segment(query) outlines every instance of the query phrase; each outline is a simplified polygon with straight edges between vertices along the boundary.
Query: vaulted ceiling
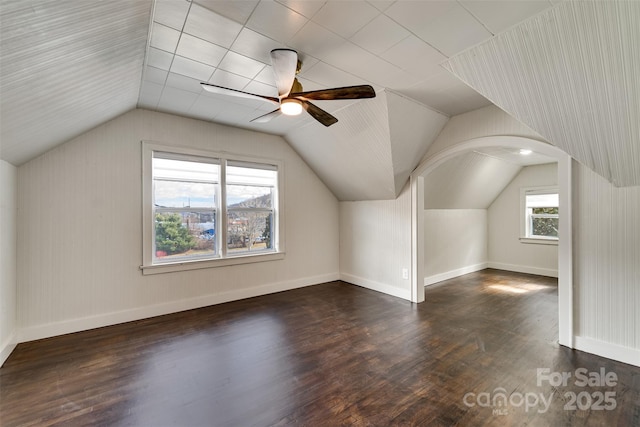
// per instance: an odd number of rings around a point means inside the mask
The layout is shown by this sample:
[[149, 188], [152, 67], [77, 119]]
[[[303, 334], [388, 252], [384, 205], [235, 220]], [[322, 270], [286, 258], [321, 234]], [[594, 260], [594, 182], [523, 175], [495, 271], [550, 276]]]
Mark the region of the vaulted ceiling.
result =
[[614, 184], [620, 186], [640, 186], [640, 46], [640, 1], [585, 1], [581, 2], [566, 2], [559, 7], [547, 10], [522, 24], [444, 62], [443, 66], [511, 115], [536, 131], [548, 140]]
[[[341, 200], [393, 198], [449, 117], [482, 107], [492, 101], [589, 166], [618, 183], [632, 182], [637, 164], [637, 127], [627, 124], [638, 111], [638, 52], [632, 35], [637, 35], [638, 6], [599, 6], [606, 17], [598, 20], [581, 12], [581, 6], [549, 0], [346, 1], [302, 0], [0, 0], [0, 158], [18, 165], [110, 119], [138, 107], [282, 135]], [[324, 128], [307, 115], [277, 118], [268, 123], [250, 123], [251, 119], [273, 109], [272, 104], [204, 92], [199, 83], [205, 81], [263, 95], [277, 95], [268, 51], [284, 47], [297, 50], [303, 66], [298, 77], [306, 90], [362, 84], [373, 85], [377, 98], [357, 101], [318, 101], [319, 105], [340, 119], [333, 127]], [[599, 114], [602, 109], [620, 101], [623, 94], [605, 95], [607, 103], [590, 102], [575, 115], [566, 115], [578, 102], [552, 104], [555, 109], [541, 120], [532, 120], [531, 109], [544, 110], [546, 99], [529, 92], [542, 85], [549, 96], [559, 87], [573, 94], [574, 86], [561, 84], [573, 75], [582, 76], [578, 88], [587, 96], [615, 90], [608, 81], [619, 81], [628, 92], [626, 120], [613, 120], [611, 111]], [[513, 46], [526, 39], [522, 29], [537, 35], [562, 28], [562, 21], [548, 27], [550, 18], [569, 20], [576, 35], [564, 30], [562, 37], [536, 38], [517, 48], [536, 52], [548, 67], [566, 67], [557, 85], [545, 86], [546, 71], [534, 62], [513, 62]], [[612, 47], [621, 60], [601, 74], [587, 80], [581, 67], [600, 66], [604, 53], [597, 61], [557, 60], [559, 52], [577, 52], [588, 59], [590, 49], [608, 50]], [[601, 169], [582, 155], [602, 146], [603, 131], [610, 130], [615, 123], [616, 151], [608, 154], [610, 168], [622, 170], [619, 177]], [[589, 130], [598, 133], [598, 139], [565, 135], [576, 130], [580, 114], [588, 112]], [[619, 23], [618, 29], [605, 38], [599, 35]], [[554, 132], [547, 131], [549, 122], [556, 123]]]

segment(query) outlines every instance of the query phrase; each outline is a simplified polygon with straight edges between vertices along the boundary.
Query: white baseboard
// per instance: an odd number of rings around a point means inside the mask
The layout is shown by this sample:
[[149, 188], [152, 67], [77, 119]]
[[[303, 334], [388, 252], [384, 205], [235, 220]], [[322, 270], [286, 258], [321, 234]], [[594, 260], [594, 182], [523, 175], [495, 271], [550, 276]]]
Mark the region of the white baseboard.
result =
[[407, 289], [403, 289], [357, 276], [344, 273], [340, 273], [340, 280], [375, 291], [383, 293], [396, 297], [411, 301], [410, 281], [407, 281]]
[[470, 273], [482, 270], [488, 268], [488, 263], [480, 263], [473, 265], [464, 267], [442, 273], [435, 274], [424, 278], [424, 286], [428, 286], [439, 282], [461, 276]]
[[635, 349], [618, 345], [605, 342], [591, 338], [579, 336], [574, 336], [574, 349], [583, 351], [631, 365], [640, 367], [640, 349]]
[[341, 279], [338, 273], [333, 273], [282, 282], [267, 284], [251, 288], [235, 290], [216, 294], [208, 295], [150, 306], [86, 317], [24, 328], [19, 331], [18, 342], [24, 342], [92, 329], [188, 310], [238, 300], [284, 291]]
[[504, 263], [488, 262], [488, 268], [517, 272], [558, 278], [558, 269], [551, 269], [528, 266], [520, 265], [508, 264]]
[[8, 358], [17, 345], [16, 335], [14, 331], [5, 342], [1, 344], [0, 351], [0, 368]]

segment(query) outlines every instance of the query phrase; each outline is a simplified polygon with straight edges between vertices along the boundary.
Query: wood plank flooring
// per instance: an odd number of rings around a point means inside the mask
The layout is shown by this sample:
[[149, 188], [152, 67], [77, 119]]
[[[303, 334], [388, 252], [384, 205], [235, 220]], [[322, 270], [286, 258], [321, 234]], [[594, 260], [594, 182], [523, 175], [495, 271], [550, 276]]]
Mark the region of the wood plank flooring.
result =
[[[340, 281], [18, 345], [0, 372], [0, 426], [17, 426], [267, 426], [640, 426], [640, 368], [560, 347], [557, 343], [557, 282], [553, 279], [486, 269], [427, 288], [426, 303], [417, 305]], [[575, 373], [580, 367], [586, 372], [613, 372], [618, 377], [613, 386], [581, 386]], [[566, 384], [553, 385], [543, 378], [538, 385], [538, 369], [546, 369], [549, 377], [566, 372], [571, 375]], [[571, 409], [572, 392], [576, 395], [575, 409]], [[596, 404], [607, 391], [607, 400]], [[539, 396], [551, 402], [546, 407]]]

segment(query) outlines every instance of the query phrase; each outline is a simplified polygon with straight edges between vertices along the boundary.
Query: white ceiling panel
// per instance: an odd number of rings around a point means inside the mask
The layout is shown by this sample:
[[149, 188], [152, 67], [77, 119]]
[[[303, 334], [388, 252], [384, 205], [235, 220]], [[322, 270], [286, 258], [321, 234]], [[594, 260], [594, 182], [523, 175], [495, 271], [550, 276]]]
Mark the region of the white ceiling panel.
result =
[[162, 0], [155, 0], [155, 4], [154, 21], [158, 23], [172, 28], [181, 31], [184, 25], [188, 11], [189, 11], [190, 3], [186, 1]]
[[142, 82], [138, 103], [138, 107], [154, 110], [156, 109], [161, 96], [163, 91], [164, 85], [159, 84], [147, 81]]
[[159, 101], [157, 109], [160, 111], [180, 114], [184, 111], [188, 111], [197, 99], [199, 95], [192, 92], [186, 91], [179, 89], [165, 86]]
[[191, 35], [187, 34], [182, 34], [176, 52], [177, 55], [197, 61], [214, 67], [216, 68], [227, 52], [227, 49]]
[[331, 66], [323, 62], [318, 62], [309, 69], [304, 64], [300, 75], [307, 79], [319, 84], [326, 88], [331, 87], [338, 87], [362, 84], [362, 80], [355, 76]]
[[179, 74], [203, 81], [208, 81], [216, 68], [193, 60], [176, 55], [173, 60], [170, 71]]
[[388, 17], [383, 14], [379, 15], [350, 38], [352, 42], [375, 54], [381, 54], [411, 35], [409, 31]]
[[[490, 38], [492, 35], [477, 19], [460, 5], [457, 4], [445, 12], [441, 15], [437, 19], [422, 27], [418, 33], [419, 37], [426, 41], [443, 53], [448, 56], [455, 54], [467, 48], [475, 45]], [[450, 31], [453, 27], [457, 31]]]
[[143, 81], [147, 81], [161, 85], [164, 85], [168, 74], [168, 71], [148, 66], [144, 69]]
[[210, 83], [226, 87], [237, 90], [244, 90], [244, 88], [250, 81], [250, 79], [228, 72], [223, 70], [217, 69], [209, 81]]
[[229, 50], [218, 66], [219, 69], [233, 73], [247, 78], [252, 79], [265, 67], [264, 63], [255, 60]]
[[174, 29], [158, 23], [153, 23], [152, 34], [150, 42], [150, 46], [164, 51], [174, 53], [177, 47], [180, 36], [180, 31]]
[[273, 66], [267, 65], [255, 76], [254, 81], [260, 83], [272, 86], [275, 88], [275, 76], [273, 70]]
[[461, 0], [461, 4], [479, 20], [494, 34], [501, 32], [518, 23], [552, 6], [551, 2], [544, 0], [520, 0], [516, 1], [508, 0]]
[[362, 0], [351, 0], [346, 2], [342, 2], [328, 1], [313, 17], [313, 21], [320, 25], [345, 38], [349, 38], [352, 36], [379, 15], [379, 11], [368, 3]]
[[231, 47], [231, 50], [235, 52], [269, 65], [271, 62], [270, 52], [274, 49], [283, 47], [283, 44], [244, 27]]
[[308, 22], [293, 38], [289, 40], [289, 45], [299, 52], [303, 52], [322, 60], [327, 55], [335, 51], [340, 46], [344, 44], [345, 39], [337, 35], [323, 27], [313, 22]]
[[414, 35], [410, 35], [398, 43], [381, 53], [381, 57], [386, 60], [402, 69], [423, 80], [441, 72], [442, 68], [438, 64], [447, 58], [434, 48]]
[[383, 11], [387, 10], [396, 0], [367, 0], [367, 2], [378, 9], [378, 10]]
[[432, 24], [447, 12], [458, 5], [454, 2], [448, 1], [398, 1], [383, 12], [396, 22], [423, 39], [422, 35]]
[[226, 48], [230, 47], [242, 29], [242, 25], [232, 20], [207, 9], [195, 3], [192, 3], [184, 28], [185, 33], [189, 34]]
[[286, 43], [304, 26], [307, 21], [305, 17], [290, 9], [278, 3], [269, 0], [260, 2], [247, 22], [247, 27], [257, 32], [282, 43]]
[[201, 80], [197, 79], [190, 78], [183, 75], [173, 73], [169, 73], [166, 82], [166, 86], [191, 92], [198, 94], [202, 94], [202, 88], [200, 84]]
[[259, 0], [222, 1], [218, 0], [194, 0], [192, 1], [214, 12], [241, 24], [245, 24], [258, 3], [259, 3]]
[[275, 0], [305, 17], [311, 19], [317, 12], [326, 2], [326, 0]]
[[[253, 80], [243, 89], [246, 91], [252, 93], [259, 94], [267, 96], [278, 97], [278, 92], [275, 86], [259, 82], [260, 81]], [[270, 109], [274, 109], [274, 104], [270, 103]]]
[[205, 120], [210, 120], [227, 106], [227, 102], [218, 98], [214, 98], [201, 95], [197, 99], [192, 105], [189, 110], [190, 116], [196, 117]]
[[170, 69], [173, 59], [174, 55], [170, 53], [151, 47], [147, 51], [147, 65], [164, 70], [168, 71]]

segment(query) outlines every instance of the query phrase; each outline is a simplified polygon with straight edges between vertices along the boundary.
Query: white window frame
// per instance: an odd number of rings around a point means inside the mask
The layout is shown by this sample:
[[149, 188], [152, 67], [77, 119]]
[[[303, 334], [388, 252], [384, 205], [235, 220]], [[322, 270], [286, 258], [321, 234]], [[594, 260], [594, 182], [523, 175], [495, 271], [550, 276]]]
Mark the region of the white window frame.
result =
[[520, 243], [536, 244], [557, 245], [558, 243], [558, 237], [544, 236], [535, 236], [531, 235], [531, 222], [527, 210], [527, 203], [526, 199], [527, 195], [560, 194], [557, 186], [545, 186], [541, 187], [525, 187], [520, 189]]
[[[148, 141], [142, 141], [142, 205], [143, 249], [141, 271], [145, 275], [206, 268], [210, 268], [251, 263], [271, 261], [284, 259], [285, 252], [284, 237], [284, 225], [283, 193], [284, 171], [283, 163], [278, 160], [245, 156], [211, 151], [188, 147], [180, 147]], [[154, 247], [154, 232], [155, 222], [153, 218], [153, 156], [154, 152], [168, 153], [177, 157], [188, 156], [213, 159], [219, 161], [220, 169], [220, 189], [217, 210], [218, 246], [215, 257], [190, 259], [171, 262], [154, 263], [153, 251]], [[226, 180], [225, 171], [227, 161], [269, 165], [277, 169], [277, 185], [273, 203], [273, 249], [269, 251], [243, 252], [227, 254], [227, 218], [226, 195]]]

